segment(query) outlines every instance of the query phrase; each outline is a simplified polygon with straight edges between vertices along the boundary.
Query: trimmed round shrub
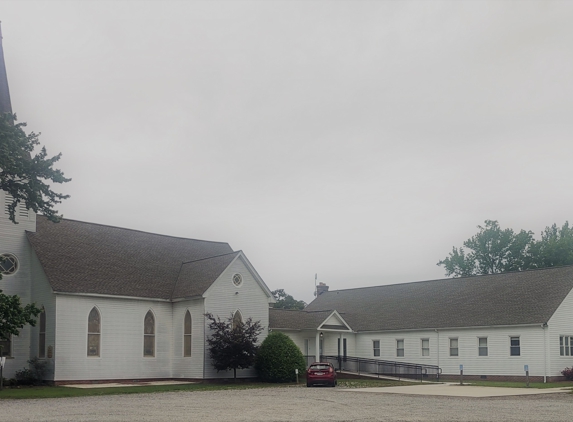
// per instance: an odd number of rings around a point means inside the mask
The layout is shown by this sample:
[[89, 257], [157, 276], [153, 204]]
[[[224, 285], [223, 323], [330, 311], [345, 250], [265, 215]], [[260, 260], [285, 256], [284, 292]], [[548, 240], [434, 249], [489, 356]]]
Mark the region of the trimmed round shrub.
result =
[[262, 381], [275, 383], [292, 382], [296, 380], [295, 368], [299, 370], [299, 377], [305, 376], [306, 367], [306, 363], [301, 351], [291, 339], [283, 333], [274, 331], [270, 333], [261, 345], [257, 354], [255, 366], [259, 377]]

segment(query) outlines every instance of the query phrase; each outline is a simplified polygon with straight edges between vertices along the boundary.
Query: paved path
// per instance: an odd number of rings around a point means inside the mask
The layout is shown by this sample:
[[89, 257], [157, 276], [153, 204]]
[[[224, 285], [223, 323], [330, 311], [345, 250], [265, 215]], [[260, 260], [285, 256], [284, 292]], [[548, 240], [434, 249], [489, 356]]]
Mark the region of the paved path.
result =
[[542, 389], [528, 388], [508, 388], [461, 385], [454, 383], [445, 383], [443, 384], [421, 384], [404, 386], [388, 387], [378, 387], [358, 389], [353, 390], [357, 392], [420, 395], [460, 397], [494, 397], [515, 396], [562, 393], [571, 391], [571, 389], [553, 388]]

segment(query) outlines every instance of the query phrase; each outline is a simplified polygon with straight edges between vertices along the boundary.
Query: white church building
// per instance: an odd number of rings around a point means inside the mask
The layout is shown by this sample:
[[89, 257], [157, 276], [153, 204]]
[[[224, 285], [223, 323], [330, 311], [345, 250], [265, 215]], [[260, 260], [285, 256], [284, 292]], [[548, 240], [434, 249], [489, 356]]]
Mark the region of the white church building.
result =
[[[242, 251], [233, 251], [227, 243], [187, 239], [64, 219], [56, 224], [25, 210], [19, 210], [17, 226], [11, 222], [4, 207], [0, 220], [0, 253], [8, 259], [2, 265], [0, 288], [6, 294], [20, 296], [24, 303], [34, 302], [44, 310], [35, 327], [26, 326], [18, 336], [2, 342], [7, 360], [4, 377], [12, 377], [15, 371], [27, 366], [26, 361], [35, 356], [48, 361], [48, 379], [55, 382], [127, 379], [195, 379], [229, 377], [228, 373], [214, 371], [204, 342], [208, 332], [206, 312], [220, 317], [251, 318], [261, 322], [265, 329], [260, 339], [264, 339], [267, 332], [270, 303], [274, 301], [272, 294]], [[255, 376], [251, 369], [237, 372], [240, 377]], [[0, 192], [0, 201], [10, 201], [5, 192]]]

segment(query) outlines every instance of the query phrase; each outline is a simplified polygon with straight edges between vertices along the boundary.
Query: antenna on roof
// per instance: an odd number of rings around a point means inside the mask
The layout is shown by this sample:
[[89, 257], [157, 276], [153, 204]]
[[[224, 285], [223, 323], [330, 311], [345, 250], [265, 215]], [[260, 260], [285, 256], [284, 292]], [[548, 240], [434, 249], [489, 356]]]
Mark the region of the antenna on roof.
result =
[[315, 287], [314, 296], [317, 296], [317, 273], [315, 273]]

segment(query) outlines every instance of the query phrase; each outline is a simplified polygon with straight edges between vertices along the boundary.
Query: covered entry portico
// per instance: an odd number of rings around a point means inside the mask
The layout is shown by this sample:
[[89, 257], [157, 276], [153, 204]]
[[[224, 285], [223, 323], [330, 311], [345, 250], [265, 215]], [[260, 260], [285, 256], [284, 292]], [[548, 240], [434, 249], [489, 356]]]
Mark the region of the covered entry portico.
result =
[[307, 366], [314, 362], [321, 361], [321, 356], [328, 355], [337, 355], [343, 360], [347, 356], [354, 351], [354, 334], [351, 328], [344, 320], [337, 311], [332, 311], [329, 315], [318, 324], [315, 329], [304, 330], [300, 333], [304, 336], [304, 345], [301, 349], [307, 361]]

